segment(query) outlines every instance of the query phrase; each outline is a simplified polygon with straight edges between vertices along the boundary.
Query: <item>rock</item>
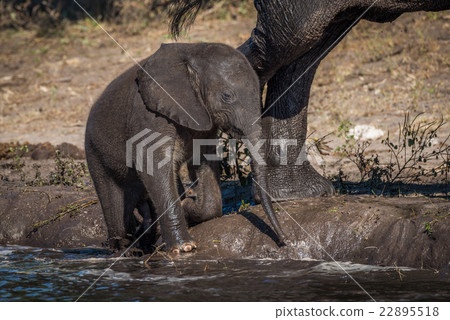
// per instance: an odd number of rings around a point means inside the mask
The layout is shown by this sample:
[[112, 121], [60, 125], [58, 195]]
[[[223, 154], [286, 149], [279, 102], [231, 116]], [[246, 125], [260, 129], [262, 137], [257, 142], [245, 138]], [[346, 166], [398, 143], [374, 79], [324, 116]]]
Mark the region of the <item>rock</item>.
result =
[[16, 156], [22, 157], [26, 157], [30, 156], [34, 160], [45, 160], [49, 159], [54, 158], [56, 150], [59, 150], [61, 157], [65, 158], [69, 157], [76, 160], [85, 159], [85, 154], [83, 150], [72, 144], [64, 142], [55, 147], [49, 142], [35, 144], [31, 144], [27, 142], [23, 143], [12, 143], [0, 143], [0, 160], [8, 159], [12, 159]]
[[40, 143], [35, 146], [33, 146], [33, 148], [31, 152], [31, 158], [34, 160], [44, 160], [49, 159], [54, 157], [55, 153], [55, 147], [51, 144], [48, 142], [44, 142], [46, 143]]
[[57, 150], [59, 150], [62, 157], [69, 157], [73, 159], [79, 160], [85, 158], [85, 155], [84, 150], [82, 150], [76, 146], [72, 144], [64, 142], [56, 147]]

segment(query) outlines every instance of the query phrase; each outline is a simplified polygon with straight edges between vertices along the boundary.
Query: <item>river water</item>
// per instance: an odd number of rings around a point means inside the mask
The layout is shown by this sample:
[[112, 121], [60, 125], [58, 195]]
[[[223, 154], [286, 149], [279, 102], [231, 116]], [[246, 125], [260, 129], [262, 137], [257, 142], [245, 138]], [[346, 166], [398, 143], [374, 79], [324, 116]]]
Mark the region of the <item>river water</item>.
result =
[[[343, 262], [339, 263], [351, 276], [344, 273], [336, 263], [319, 261], [271, 260], [203, 260], [191, 254], [175, 260], [156, 255], [145, 266], [143, 258], [126, 258], [119, 260], [105, 274], [104, 271], [117, 259], [110, 256], [108, 251], [95, 249], [65, 250], [10, 246], [0, 248], [0, 301], [76, 301], [79, 297], [79, 301], [372, 301], [368, 294], [378, 301], [450, 301], [450, 276], [441, 275], [430, 270], [378, 267]], [[104, 275], [83, 295], [92, 283], [104, 273]], [[360, 288], [351, 278], [355, 279], [364, 289]]]

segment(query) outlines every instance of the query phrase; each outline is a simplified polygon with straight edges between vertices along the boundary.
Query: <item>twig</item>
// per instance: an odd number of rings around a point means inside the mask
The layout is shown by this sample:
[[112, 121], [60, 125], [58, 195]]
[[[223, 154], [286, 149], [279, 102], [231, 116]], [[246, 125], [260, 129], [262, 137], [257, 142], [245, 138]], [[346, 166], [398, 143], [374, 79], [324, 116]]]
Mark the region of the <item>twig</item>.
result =
[[48, 199], [48, 203], [51, 203], [52, 199], [51, 195], [44, 191], [35, 190], [29, 189], [25, 189], [21, 192], [25, 193], [30, 192], [34, 192], [44, 194], [46, 195]]
[[64, 207], [60, 208], [59, 212], [54, 216], [50, 219], [39, 222], [31, 226], [32, 231], [30, 233], [37, 231], [37, 229], [57, 220], [69, 213], [75, 212], [76, 213], [81, 210], [85, 208], [95, 204], [98, 202], [98, 198], [91, 197], [89, 198], [85, 198], [71, 203]]
[[144, 261], [144, 265], [148, 268], [150, 269], [150, 265], [149, 267], [148, 262], [155, 254], [159, 253], [160, 249], [166, 244], [164, 243], [162, 244], [156, 248], [154, 252]]

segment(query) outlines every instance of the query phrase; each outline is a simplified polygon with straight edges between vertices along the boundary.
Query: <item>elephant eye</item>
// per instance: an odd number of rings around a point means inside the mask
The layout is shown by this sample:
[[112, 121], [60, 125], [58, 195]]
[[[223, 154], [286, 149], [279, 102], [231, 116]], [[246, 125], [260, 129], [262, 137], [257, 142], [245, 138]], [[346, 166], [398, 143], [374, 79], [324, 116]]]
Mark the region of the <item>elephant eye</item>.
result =
[[232, 103], [236, 100], [236, 96], [235, 95], [232, 91], [226, 90], [221, 95], [221, 100], [225, 103]]

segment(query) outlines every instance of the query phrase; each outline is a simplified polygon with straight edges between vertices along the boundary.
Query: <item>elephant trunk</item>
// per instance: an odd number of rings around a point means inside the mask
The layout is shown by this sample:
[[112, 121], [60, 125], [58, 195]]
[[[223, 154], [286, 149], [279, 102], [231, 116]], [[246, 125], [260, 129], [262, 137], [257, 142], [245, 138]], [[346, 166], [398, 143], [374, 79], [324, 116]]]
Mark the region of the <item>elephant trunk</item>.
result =
[[[260, 198], [262, 206], [278, 237], [280, 242], [283, 243], [286, 237], [284, 234], [276, 217], [276, 215], [272, 205], [271, 197], [268, 193], [267, 172], [267, 166], [263, 163], [259, 163], [252, 153], [250, 154], [251, 160], [251, 165], [253, 174], [254, 184], [256, 184], [256, 190], [260, 190]], [[258, 141], [260, 135], [254, 133], [247, 136], [250, 143], [254, 146]], [[258, 160], [265, 159], [264, 151], [260, 151], [259, 153], [261, 158]]]

